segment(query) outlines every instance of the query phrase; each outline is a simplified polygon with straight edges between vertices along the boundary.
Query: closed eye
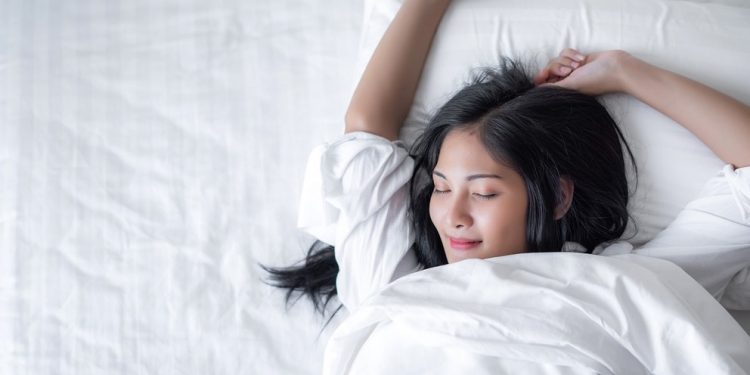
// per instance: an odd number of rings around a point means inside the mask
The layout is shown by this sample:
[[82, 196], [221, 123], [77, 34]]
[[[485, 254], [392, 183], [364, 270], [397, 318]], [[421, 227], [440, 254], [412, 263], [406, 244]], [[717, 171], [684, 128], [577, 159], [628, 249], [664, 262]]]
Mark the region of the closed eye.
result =
[[437, 194], [446, 193], [450, 192], [450, 190], [440, 190], [436, 188], [435, 188], [433, 192], [433, 193]]
[[488, 200], [493, 198], [498, 195], [496, 194], [484, 194], [474, 193], [473, 195], [479, 199]]

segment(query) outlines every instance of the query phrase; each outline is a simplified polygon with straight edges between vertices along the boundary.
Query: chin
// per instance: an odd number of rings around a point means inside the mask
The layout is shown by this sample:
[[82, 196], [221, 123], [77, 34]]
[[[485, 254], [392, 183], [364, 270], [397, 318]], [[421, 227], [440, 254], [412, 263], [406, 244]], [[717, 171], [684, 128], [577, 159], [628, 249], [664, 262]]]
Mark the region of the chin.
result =
[[468, 259], [482, 259], [486, 258], [476, 251], [471, 251], [467, 252], [463, 251], [459, 253], [454, 250], [450, 250], [454, 253], [451, 257], [446, 254], [446, 257], [449, 263], [453, 263]]

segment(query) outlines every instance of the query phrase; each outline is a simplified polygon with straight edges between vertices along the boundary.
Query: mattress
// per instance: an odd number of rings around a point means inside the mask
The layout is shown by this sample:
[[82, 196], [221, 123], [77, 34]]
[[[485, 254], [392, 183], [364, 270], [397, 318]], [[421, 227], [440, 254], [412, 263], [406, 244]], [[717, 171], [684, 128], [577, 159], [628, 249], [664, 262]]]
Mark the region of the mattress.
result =
[[[89, 1], [12, 0], [0, 2], [0, 374], [312, 374], [321, 372], [323, 348], [342, 315], [327, 324], [305, 300], [286, 305], [283, 291], [267, 286], [261, 265], [289, 265], [302, 257], [313, 239], [296, 228], [296, 214], [307, 155], [315, 146], [342, 133], [347, 102], [371, 52], [401, 2], [395, 0], [331, 1], [290, 0], [270, 1]], [[750, 104], [750, 90], [742, 79], [750, 56], [750, 7], [745, 1], [518, 1], [456, 0], [443, 21], [403, 136], [409, 142], [441, 102], [463, 82], [472, 67], [494, 63], [501, 54], [542, 62], [568, 45], [587, 50], [623, 48], [649, 61], [691, 76]], [[615, 95], [604, 98], [620, 123], [635, 125], [624, 130], [633, 143], [641, 174], [633, 204], [634, 242], [643, 243], [663, 229], [710, 175], [720, 168], [721, 162], [691, 134], [639, 102]], [[750, 327], [747, 313], [735, 312], [736, 317]]]

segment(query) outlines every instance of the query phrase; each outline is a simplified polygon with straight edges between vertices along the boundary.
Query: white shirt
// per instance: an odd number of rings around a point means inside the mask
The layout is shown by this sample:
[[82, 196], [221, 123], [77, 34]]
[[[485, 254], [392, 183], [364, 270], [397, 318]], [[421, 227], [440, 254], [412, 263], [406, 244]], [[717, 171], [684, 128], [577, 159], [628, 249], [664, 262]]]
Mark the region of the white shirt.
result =
[[[410, 248], [414, 241], [414, 233], [407, 217], [408, 185], [415, 164], [401, 141], [392, 142], [370, 133], [356, 132], [346, 134], [334, 142], [317, 147], [311, 154], [308, 162], [299, 211], [298, 226], [306, 232], [335, 247], [335, 254], [339, 267], [337, 286], [339, 300], [350, 311], [397, 278], [420, 269]], [[595, 253], [603, 256], [631, 253], [669, 260], [683, 269], [728, 309], [750, 310], [750, 167], [735, 169], [727, 165], [706, 184], [699, 197], [688, 204], [672, 223], [652, 240], [638, 249], [623, 241], [596, 248]]]

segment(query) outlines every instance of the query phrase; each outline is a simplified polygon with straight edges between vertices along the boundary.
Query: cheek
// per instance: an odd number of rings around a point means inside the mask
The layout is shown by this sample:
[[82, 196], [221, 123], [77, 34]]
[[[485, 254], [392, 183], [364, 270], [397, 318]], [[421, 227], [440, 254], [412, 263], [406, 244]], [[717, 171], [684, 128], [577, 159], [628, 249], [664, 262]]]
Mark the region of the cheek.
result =
[[508, 218], [506, 218], [507, 223], [506, 224], [512, 233], [512, 247], [522, 249], [526, 252], [528, 245], [526, 242], [527, 236], [526, 237], [527, 225], [527, 203], [525, 193], [523, 196], [519, 196], [508, 208]]
[[510, 213], [504, 205], [492, 205], [490, 206], [482, 207], [482, 209], [475, 210], [474, 215], [474, 221], [477, 227], [481, 228], [485, 233], [485, 235], [491, 235], [501, 233], [507, 231]]
[[499, 244], [510, 245], [513, 247], [520, 245], [519, 241], [525, 241], [526, 229], [526, 206], [523, 200], [507, 200], [493, 207], [485, 207], [488, 209], [478, 210], [475, 214], [475, 221], [483, 230], [489, 238], [493, 238]]
[[438, 204], [435, 199], [434, 195], [433, 195], [430, 200], [429, 205], [429, 216], [431, 221], [433, 225], [437, 228], [437, 224], [436, 224], [438, 216]]

